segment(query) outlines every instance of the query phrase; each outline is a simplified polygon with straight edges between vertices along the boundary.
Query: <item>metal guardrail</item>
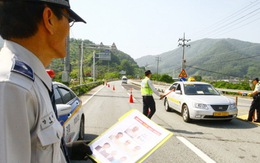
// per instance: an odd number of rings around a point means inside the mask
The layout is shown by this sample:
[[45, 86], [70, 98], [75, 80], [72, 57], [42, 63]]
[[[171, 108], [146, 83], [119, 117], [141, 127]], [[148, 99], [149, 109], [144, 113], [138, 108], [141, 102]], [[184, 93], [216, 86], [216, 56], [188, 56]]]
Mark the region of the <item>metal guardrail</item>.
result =
[[[252, 92], [253, 91], [243, 90], [230, 89], [216, 88], [217, 90], [223, 92], [221, 93], [225, 94], [229, 92], [232, 93], [236, 93], [242, 95], [247, 95], [247, 94]], [[170, 85], [171, 87], [171, 84], [168, 84], [166, 83], [153, 81], [153, 84], [156, 89], [161, 92], [164, 92], [166, 88], [167, 89]], [[137, 80], [131, 80], [132, 83], [136, 85], [140, 85], [141, 81]]]

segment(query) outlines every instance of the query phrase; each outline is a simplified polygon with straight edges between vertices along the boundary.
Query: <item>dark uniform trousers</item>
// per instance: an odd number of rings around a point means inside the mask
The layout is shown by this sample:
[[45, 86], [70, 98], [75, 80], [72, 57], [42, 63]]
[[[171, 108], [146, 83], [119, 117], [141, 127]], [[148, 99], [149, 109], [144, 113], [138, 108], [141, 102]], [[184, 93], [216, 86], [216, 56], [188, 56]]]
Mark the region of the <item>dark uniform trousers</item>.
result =
[[[143, 98], [143, 113], [146, 117], [147, 116], [150, 120], [151, 118], [155, 112], [156, 111], [155, 102], [153, 96], [142, 96]], [[149, 109], [150, 107], [150, 111], [149, 113]]]
[[258, 95], [253, 96], [253, 100], [251, 104], [248, 116], [248, 121], [252, 121], [252, 118], [254, 114], [254, 111], [257, 110], [257, 119], [256, 121], [260, 122], [260, 93], [256, 94]]

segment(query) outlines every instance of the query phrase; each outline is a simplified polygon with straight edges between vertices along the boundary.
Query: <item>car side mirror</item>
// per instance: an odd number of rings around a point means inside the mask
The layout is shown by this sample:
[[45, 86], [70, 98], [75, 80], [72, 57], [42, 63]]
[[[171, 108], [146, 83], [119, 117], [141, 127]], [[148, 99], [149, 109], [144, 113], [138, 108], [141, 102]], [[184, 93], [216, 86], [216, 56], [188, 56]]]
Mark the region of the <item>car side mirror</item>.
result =
[[56, 106], [57, 108], [57, 112], [59, 118], [59, 116], [68, 115], [72, 109], [71, 105], [63, 104], [57, 104]]
[[178, 94], [182, 94], [181, 91], [182, 90], [175, 90], [175, 93]]

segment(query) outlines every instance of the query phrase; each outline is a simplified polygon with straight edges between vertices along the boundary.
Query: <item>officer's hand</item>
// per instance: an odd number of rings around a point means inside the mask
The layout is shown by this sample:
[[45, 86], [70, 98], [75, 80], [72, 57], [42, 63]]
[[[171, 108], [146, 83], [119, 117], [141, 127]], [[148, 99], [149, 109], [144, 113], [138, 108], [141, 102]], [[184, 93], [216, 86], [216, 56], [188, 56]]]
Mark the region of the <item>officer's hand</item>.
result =
[[84, 160], [88, 159], [88, 155], [92, 155], [92, 151], [88, 145], [88, 143], [91, 141], [82, 140], [78, 140], [80, 141], [77, 141], [66, 144], [69, 156], [71, 160]]

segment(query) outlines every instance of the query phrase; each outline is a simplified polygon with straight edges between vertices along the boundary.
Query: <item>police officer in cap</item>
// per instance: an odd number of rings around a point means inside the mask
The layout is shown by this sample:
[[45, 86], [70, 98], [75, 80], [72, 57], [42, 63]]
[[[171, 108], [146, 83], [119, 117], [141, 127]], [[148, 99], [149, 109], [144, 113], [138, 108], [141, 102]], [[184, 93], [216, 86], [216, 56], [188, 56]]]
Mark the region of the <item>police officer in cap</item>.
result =
[[[145, 78], [142, 80], [141, 85], [141, 92], [143, 100], [143, 114], [149, 118], [150, 120], [154, 114], [156, 110], [156, 107], [155, 102], [153, 97], [153, 93], [154, 93], [161, 98], [163, 97], [155, 88], [152, 83], [150, 79], [152, 75], [151, 71], [150, 70], [146, 70], [148, 71], [145, 71]], [[150, 108], [150, 112], [149, 110]]]
[[86, 22], [71, 9], [68, 0], [0, 0], [0, 34], [4, 40], [4, 45], [0, 53], [0, 128], [1, 132], [0, 137], [0, 158], [2, 163], [62, 163], [69, 162], [69, 159], [83, 159], [92, 152], [85, 141], [81, 141], [69, 144], [62, 143], [63, 129], [56, 117], [56, 106], [52, 104], [51, 95], [53, 95], [51, 79], [45, 71], [45, 67], [49, 65], [52, 59], [57, 58], [64, 58], [66, 55], [66, 42], [69, 32], [71, 23], [78, 22]]
[[257, 120], [256, 118], [255, 122], [260, 122], [260, 86], [259, 79], [257, 78], [255, 78], [252, 82], [254, 86], [254, 90], [253, 92], [248, 94], [248, 96], [252, 96], [253, 98], [253, 100], [251, 104], [248, 116], [248, 121], [252, 121], [253, 120], [252, 118], [254, 114], [255, 110], [257, 110]]

